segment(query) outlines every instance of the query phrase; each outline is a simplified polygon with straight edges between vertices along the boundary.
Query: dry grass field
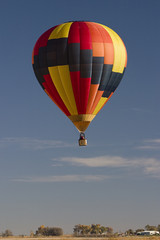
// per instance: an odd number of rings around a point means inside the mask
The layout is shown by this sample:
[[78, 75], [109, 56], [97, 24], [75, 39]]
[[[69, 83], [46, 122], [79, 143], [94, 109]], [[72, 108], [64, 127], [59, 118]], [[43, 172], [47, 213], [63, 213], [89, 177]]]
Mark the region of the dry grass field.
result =
[[132, 236], [116, 237], [109, 237], [111, 238], [105, 237], [101, 237], [97, 238], [93, 237], [79, 237], [65, 236], [66, 235], [59, 237], [38, 237], [34, 238], [28, 237], [8, 237], [6, 238], [0, 237], [0, 240], [160, 240], [160, 236]]

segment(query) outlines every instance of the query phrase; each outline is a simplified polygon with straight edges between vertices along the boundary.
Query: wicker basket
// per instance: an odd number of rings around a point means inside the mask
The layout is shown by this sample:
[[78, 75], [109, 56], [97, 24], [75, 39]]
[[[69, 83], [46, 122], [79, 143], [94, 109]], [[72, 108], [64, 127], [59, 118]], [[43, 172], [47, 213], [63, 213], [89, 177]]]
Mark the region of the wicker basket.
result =
[[79, 142], [79, 146], [87, 146], [87, 139], [80, 139]]

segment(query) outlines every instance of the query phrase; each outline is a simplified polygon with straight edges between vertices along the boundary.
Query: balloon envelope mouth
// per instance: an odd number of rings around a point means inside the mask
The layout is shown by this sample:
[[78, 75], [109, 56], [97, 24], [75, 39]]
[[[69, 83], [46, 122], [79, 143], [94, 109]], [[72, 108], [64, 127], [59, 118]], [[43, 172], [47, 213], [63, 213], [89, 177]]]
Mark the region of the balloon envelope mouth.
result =
[[97, 115], [89, 114], [82, 114], [78, 115], [75, 115], [69, 116], [69, 118], [73, 123], [80, 133], [81, 132], [85, 132], [85, 131], [88, 127], [90, 123], [94, 118]]

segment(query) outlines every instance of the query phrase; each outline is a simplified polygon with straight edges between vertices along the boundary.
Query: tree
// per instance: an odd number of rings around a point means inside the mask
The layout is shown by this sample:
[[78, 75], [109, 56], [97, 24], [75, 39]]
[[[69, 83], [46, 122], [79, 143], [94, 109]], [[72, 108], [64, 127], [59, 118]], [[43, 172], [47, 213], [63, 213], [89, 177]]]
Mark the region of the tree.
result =
[[2, 237], [6, 237], [13, 236], [13, 234], [11, 230], [7, 229], [4, 231], [6, 232], [2, 232]]
[[106, 227], [107, 233], [110, 235], [114, 234], [113, 233], [113, 228], [109, 227]]
[[107, 231], [107, 227], [101, 226], [100, 229], [100, 234], [106, 233]]
[[134, 235], [134, 231], [132, 229], [128, 229], [125, 233], [127, 235]]
[[139, 230], [138, 228], [135, 232], [136, 235], [138, 232], [143, 232], [145, 230], [141, 228]]
[[63, 235], [63, 230], [61, 228], [55, 227], [44, 227], [43, 225], [41, 226], [40, 226], [36, 232], [36, 235], [51, 236], [59, 236]]
[[73, 229], [74, 234], [77, 236], [80, 234], [81, 229], [80, 228], [80, 224], [76, 225], [75, 225]]
[[100, 233], [100, 224], [92, 224], [91, 227], [91, 234], [96, 234]]
[[160, 223], [157, 227], [157, 231], [159, 231], [160, 233]]
[[145, 230], [150, 231], [157, 231], [157, 227], [155, 226], [146, 225], [145, 228]]
[[86, 235], [86, 234], [90, 233], [91, 229], [91, 226], [85, 225], [81, 225], [81, 233], [82, 235]]
[[110, 227], [105, 227], [100, 225], [100, 224], [85, 225], [77, 224], [79, 225], [75, 225], [73, 229], [73, 231], [75, 235], [75, 236], [86, 235], [90, 234], [93, 235], [102, 234], [106, 233], [108, 235], [112, 235], [113, 233], [113, 229]]

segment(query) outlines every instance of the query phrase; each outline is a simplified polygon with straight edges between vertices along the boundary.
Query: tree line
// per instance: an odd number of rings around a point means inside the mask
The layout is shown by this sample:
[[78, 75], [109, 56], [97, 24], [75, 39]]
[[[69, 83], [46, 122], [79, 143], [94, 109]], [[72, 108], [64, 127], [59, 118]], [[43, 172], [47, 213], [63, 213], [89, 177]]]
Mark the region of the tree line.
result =
[[[105, 236], [103, 235], [109, 236], [118, 235], [118, 233], [114, 233], [112, 227], [109, 227], [103, 226], [99, 224], [95, 224], [87, 225], [78, 224], [74, 226], [73, 231], [74, 236], [86, 236], [84, 235], [91, 236], [97, 235], [100, 236]], [[43, 236], [59, 236], [63, 235], [63, 231], [62, 228], [56, 227], [46, 227], [43, 225], [41, 225], [36, 231], [34, 234], [31, 230], [31, 235], [32, 237]], [[139, 228], [135, 230], [131, 229], [126, 230], [123, 234], [128, 235], [135, 235], [139, 232], [148, 231], [156, 231], [160, 232], [160, 224], [156, 226], [152, 225], [147, 225], [143, 228]], [[6, 230], [0, 234], [0, 236], [5, 237], [13, 236], [13, 234], [11, 230], [8, 229]]]
[[[86, 236], [92, 235], [90, 236], [96, 235], [100, 236], [100, 235], [104, 236], [104, 235], [108, 236], [119, 235], [119, 233], [113, 233], [113, 228], [111, 227], [102, 226], [99, 224], [95, 224], [87, 225], [77, 224], [79, 225], [75, 225], [73, 229], [73, 232], [75, 236], [83, 236], [88, 235]], [[156, 231], [160, 232], [160, 224], [156, 226], [151, 225], [147, 225], [143, 228], [139, 228], [135, 230], [131, 229], [126, 230], [123, 234], [126, 235], [137, 235], [138, 232], [142, 232], [146, 230], [147, 231]]]

